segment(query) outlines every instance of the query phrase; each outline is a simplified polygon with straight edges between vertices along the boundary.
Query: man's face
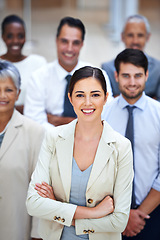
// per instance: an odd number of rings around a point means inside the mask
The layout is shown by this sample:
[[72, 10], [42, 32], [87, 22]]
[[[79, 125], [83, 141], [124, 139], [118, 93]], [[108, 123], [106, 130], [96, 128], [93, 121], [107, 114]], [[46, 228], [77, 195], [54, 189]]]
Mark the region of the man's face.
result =
[[146, 75], [144, 70], [142, 67], [138, 67], [130, 63], [120, 63], [120, 68], [119, 75], [116, 71], [115, 74], [116, 81], [119, 83], [119, 88], [124, 98], [128, 103], [133, 104], [138, 101], [139, 98], [141, 97], [144, 90], [146, 81], [147, 81], [148, 76], [148, 72], [147, 70]]
[[138, 49], [143, 51], [148, 40], [149, 40], [150, 34], [147, 34], [146, 28], [144, 22], [138, 22], [140, 23], [134, 22], [129, 22], [128, 24], [127, 22], [124, 32], [122, 34], [122, 40], [124, 43], [126, 48]]
[[57, 46], [57, 52], [59, 64], [63, 67], [66, 71], [71, 72], [77, 64], [80, 51], [83, 45], [82, 37], [82, 33], [80, 29], [75, 27], [71, 27], [66, 24], [61, 28], [61, 29], [60, 33], [56, 40]]

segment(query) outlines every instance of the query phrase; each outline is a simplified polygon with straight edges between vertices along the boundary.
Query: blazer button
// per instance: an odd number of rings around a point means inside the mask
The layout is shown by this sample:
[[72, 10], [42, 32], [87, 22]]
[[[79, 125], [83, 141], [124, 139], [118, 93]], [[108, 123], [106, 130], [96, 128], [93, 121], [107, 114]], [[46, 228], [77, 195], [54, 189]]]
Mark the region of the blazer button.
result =
[[88, 230], [83, 230], [83, 233], [87, 234], [88, 232]]
[[57, 217], [57, 220], [60, 221], [62, 219], [59, 217]]
[[57, 220], [57, 217], [55, 215], [53, 219], [56, 220]]
[[94, 203], [93, 202], [93, 199], [88, 199], [87, 203], [88, 202], [90, 204]]
[[90, 233], [94, 233], [95, 231], [94, 230], [90, 230]]
[[65, 222], [65, 219], [63, 218], [60, 220], [63, 222]]

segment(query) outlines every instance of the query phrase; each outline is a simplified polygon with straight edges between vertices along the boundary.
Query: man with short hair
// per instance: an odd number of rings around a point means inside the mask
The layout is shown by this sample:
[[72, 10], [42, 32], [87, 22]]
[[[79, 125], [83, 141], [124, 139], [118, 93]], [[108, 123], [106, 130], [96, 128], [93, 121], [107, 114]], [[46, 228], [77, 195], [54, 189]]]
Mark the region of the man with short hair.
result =
[[[85, 34], [85, 28], [81, 20], [70, 17], [66, 17], [61, 20], [57, 30], [56, 42], [57, 48], [57, 53], [58, 59], [51, 63], [45, 64], [47, 65], [32, 74], [32, 77], [28, 87], [27, 92], [26, 100], [24, 110], [24, 114], [29, 117], [43, 125], [45, 128], [49, 128], [54, 125], [55, 126], [67, 123], [73, 120], [76, 116], [72, 107], [68, 99], [67, 90], [70, 78], [74, 71], [86, 65], [91, 65], [81, 61], [79, 61], [79, 56], [81, 49], [83, 45]], [[106, 74], [106, 79], [111, 99], [112, 95], [109, 80]]]
[[[124, 25], [121, 36], [126, 48], [138, 49], [144, 51], [145, 46], [149, 40], [151, 35], [149, 22], [148, 21], [144, 16], [140, 15], [133, 15], [129, 17], [128, 17]], [[148, 79], [146, 83], [145, 89], [145, 93], [149, 96], [156, 99], [156, 100], [160, 101], [160, 61], [146, 54], [146, 56], [148, 60], [148, 66], [149, 74]], [[114, 76], [115, 69], [114, 64], [114, 60], [110, 61], [102, 64], [102, 69], [104, 69], [107, 73], [108, 74], [112, 89], [113, 95], [115, 97], [119, 95], [120, 91], [117, 83]]]
[[132, 198], [132, 202], [129, 219], [127, 226], [123, 233], [123, 239], [142, 240], [159, 240], [160, 234], [159, 220], [160, 214], [160, 168], [159, 170], [160, 162], [160, 103], [157, 101], [145, 95], [144, 91], [146, 82], [148, 77], [148, 62], [146, 57], [142, 51], [135, 49], [125, 49], [115, 58], [115, 66], [116, 70], [115, 74], [115, 78], [119, 86], [121, 94], [110, 103], [106, 105], [103, 113], [103, 117], [113, 128], [115, 130], [130, 139], [132, 144], [134, 160], [134, 176]]

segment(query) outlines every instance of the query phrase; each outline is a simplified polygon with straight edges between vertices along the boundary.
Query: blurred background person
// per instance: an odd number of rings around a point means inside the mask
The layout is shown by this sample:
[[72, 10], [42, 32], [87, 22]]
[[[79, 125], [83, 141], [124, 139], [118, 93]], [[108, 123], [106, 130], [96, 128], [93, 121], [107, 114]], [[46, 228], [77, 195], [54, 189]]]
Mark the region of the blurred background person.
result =
[[11, 62], [16, 66], [20, 73], [22, 82], [21, 87], [21, 92], [19, 98], [16, 103], [16, 107], [22, 114], [23, 112], [24, 102], [25, 98], [27, 85], [30, 78], [32, 72], [44, 65], [46, 62], [45, 58], [41, 56], [35, 54], [31, 54], [28, 56], [24, 55], [22, 51], [26, 40], [25, 36], [26, 34], [25, 24], [23, 20], [23, 19], [16, 15], [9, 15], [4, 18], [1, 25], [2, 37], [7, 49], [7, 52], [0, 56], [0, 58]]
[[29, 216], [26, 209], [25, 204], [28, 186], [31, 176], [36, 164], [43, 136], [43, 130], [41, 126], [20, 114], [15, 108], [15, 103], [18, 99], [20, 92], [20, 75], [14, 65], [6, 61], [0, 60], [0, 240], [6, 240], [10, 239], [15, 240], [30, 240], [32, 235], [33, 238], [38, 238], [37, 229], [37, 219], [34, 219]]
[[[47, 64], [42, 68], [33, 73], [27, 89], [26, 101], [25, 102], [24, 114], [27, 116], [43, 125], [45, 128], [49, 128], [53, 125], [55, 126], [64, 124], [69, 122], [76, 118], [76, 115], [71, 104], [70, 103], [68, 97], [68, 88], [70, 79], [75, 70], [79, 69], [80, 67], [92, 65], [91, 64], [80, 60], [79, 56], [84, 43], [85, 33], [85, 27], [81, 20], [76, 18], [70, 17], [65, 17], [61, 19], [57, 29], [56, 41], [57, 53], [57, 59], [52, 62]], [[105, 72], [105, 78], [107, 83], [109, 95], [108, 100], [109, 102], [112, 98], [112, 92], [107, 74]]]
[[[141, 15], [133, 15], [128, 17], [124, 25], [121, 36], [123, 43], [124, 43], [126, 48], [138, 49], [144, 51], [146, 45], [149, 40], [151, 35], [150, 26], [148, 21], [147, 18]], [[148, 79], [145, 86], [145, 93], [149, 96], [156, 99], [156, 100], [160, 101], [160, 61], [152, 57], [145, 53], [148, 60], [148, 66], [149, 74]], [[112, 89], [114, 98], [120, 94], [118, 83], [119, 82], [116, 82], [114, 74], [115, 72], [114, 60], [108, 62], [106, 62], [102, 64], [102, 69], [104, 69], [107, 73], [108, 74]]]
[[[101, 66], [101, 64], [114, 58], [118, 53], [124, 49], [122, 41], [115, 42], [112, 37], [113, 31], [112, 27], [113, 25], [120, 31], [117, 39], [121, 39], [121, 34], [125, 19], [127, 17], [138, 13], [146, 17], [150, 23], [152, 31], [152, 36], [146, 46], [145, 51], [151, 56], [155, 57], [160, 60], [160, 50], [159, 46], [160, 30], [159, 21], [160, 23], [160, 1], [158, 0], [112, 0], [101, 0], [97, 1], [87, 0], [64, 0], [56, 1], [44, 0], [35, 1], [27, 0], [29, 1], [19, 0], [1, 0], [0, 3], [5, 2], [4, 7], [0, 4], [0, 17], [1, 23], [5, 16], [13, 13], [17, 14], [23, 18], [27, 27], [26, 38], [26, 43], [22, 51], [27, 55], [34, 52], [44, 56], [50, 62], [57, 57], [56, 45], [56, 41], [54, 41], [59, 20], [65, 16], [72, 16], [81, 19], [85, 26], [87, 33], [85, 37], [85, 43], [80, 54], [81, 60], [91, 63], [95, 66]], [[115, 17], [115, 1], [120, 5], [116, 11], [122, 18], [115, 21], [117, 18], [117, 14]], [[0, 38], [0, 48], [1, 53], [5, 51], [5, 46], [2, 40]], [[138, 2], [137, 8], [135, 2]], [[112, 5], [114, 10], [112, 12]], [[114, 24], [112, 20], [114, 20]]]

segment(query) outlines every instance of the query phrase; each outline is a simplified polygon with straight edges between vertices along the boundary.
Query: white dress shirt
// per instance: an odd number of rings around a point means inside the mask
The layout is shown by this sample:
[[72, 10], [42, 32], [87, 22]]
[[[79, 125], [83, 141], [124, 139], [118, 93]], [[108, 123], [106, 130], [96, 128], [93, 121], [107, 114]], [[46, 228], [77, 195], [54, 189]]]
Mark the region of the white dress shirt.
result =
[[[139, 206], [146, 197], [151, 189], [152, 188], [160, 192], [160, 103], [152, 98], [148, 97], [143, 93], [142, 97], [133, 105], [137, 107], [133, 110], [134, 122], [134, 155], [135, 177], [134, 175], [135, 189], [136, 202]], [[125, 107], [130, 104], [120, 95], [120, 96], [114, 99], [110, 104], [106, 104], [103, 113], [103, 117], [113, 128], [124, 136], [126, 128], [128, 119], [128, 111]]]
[[43, 56], [38, 55], [34, 54], [31, 54], [21, 61], [17, 62], [13, 62], [13, 64], [18, 70], [21, 76], [21, 88], [20, 86], [21, 92], [17, 101], [16, 100], [16, 105], [24, 105], [24, 104], [26, 93], [27, 86], [30, 79], [32, 73], [41, 67], [45, 65], [47, 61], [46, 60]]
[[[34, 72], [30, 81], [28, 85], [26, 98], [24, 110], [24, 114], [28, 117], [42, 124], [45, 128], [49, 128], [54, 125], [49, 124], [47, 118], [47, 113], [55, 115], [61, 116], [63, 112], [64, 98], [66, 86], [67, 82], [65, 78], [68, 74], [73, 74], [75, 70], [85, 66], [91, 66], [91, 64], [79, 61], [76, 67], [69, 73], [65, 70], [59, 65], [58, 60], [47, 64], [42, 68]], [[103, 72], [105, 76], [107, 84], [107, 88], [109, 93], [109, 102], [113, 98], [108, 76]]]

